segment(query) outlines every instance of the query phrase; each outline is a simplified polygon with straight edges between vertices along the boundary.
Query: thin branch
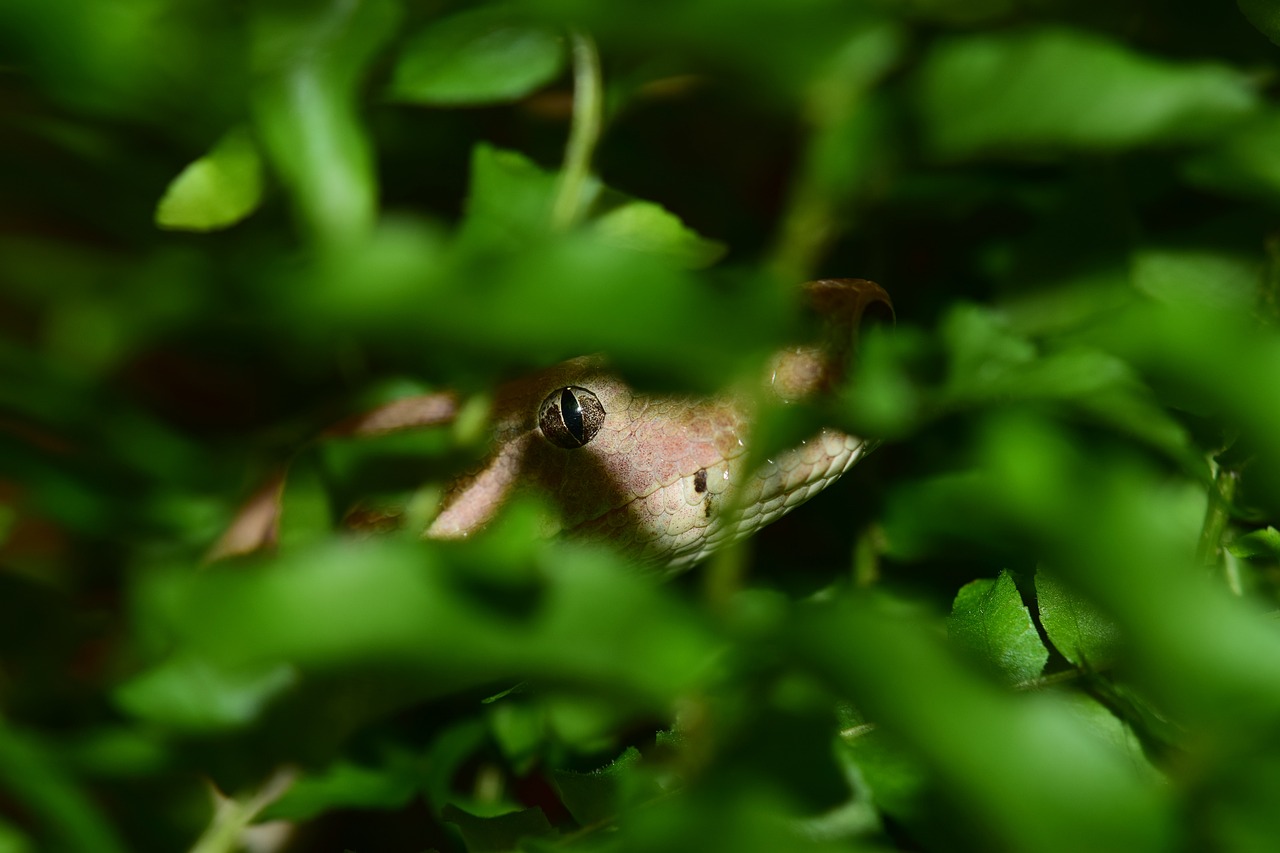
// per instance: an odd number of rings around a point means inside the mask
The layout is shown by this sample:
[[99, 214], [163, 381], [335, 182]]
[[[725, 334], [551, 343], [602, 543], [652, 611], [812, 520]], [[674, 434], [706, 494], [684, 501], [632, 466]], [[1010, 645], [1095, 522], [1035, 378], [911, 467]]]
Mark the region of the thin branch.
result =
[[298, 777], [297, 771], [290, 767], [283, 767], [276, 770], [257, 792], [245, 799], [234, 799], [225, 797], [214, 788], [215, 813], [212, 821], [191, 849], [190, 853], [230, 853], [241, 848], [240, 840], [243, 833], [262, 811], [281, 797], [290, 789]]
[[1224, 553], [1222, 540], [1230, 519], [1230, 512], [1239, 479], [1238, 472], [1232, 468], [1218, 465], [1216, 469], [1214, 478], [1209, 491], [1207, 508], [1197, 549], [1198, 561], [1203, 565], [1221, 568], [1226, 586], [1236, 596], [1243, 594], [1238, 564]]
[[601, 132], [603, 112], [602, 76], [598, 52], [593, 40], [586, 34], [575, 30], [570, 34], [574, 71], [574, 95], [572, 123], [559, 185], [552, 212], [552, 226], [560, 231], [569, 228], [579, 219], [585, 207], [583, 202], [590, 176], [591, 161]]

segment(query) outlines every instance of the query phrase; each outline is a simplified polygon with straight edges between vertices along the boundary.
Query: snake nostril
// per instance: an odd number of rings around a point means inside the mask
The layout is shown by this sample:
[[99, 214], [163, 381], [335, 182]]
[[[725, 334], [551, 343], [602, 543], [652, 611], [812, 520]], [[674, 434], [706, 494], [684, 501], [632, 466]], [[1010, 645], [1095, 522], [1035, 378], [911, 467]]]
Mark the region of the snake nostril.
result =
[[606, 413], [597, 396], [588, 389], [578, 386], [568, 386], [555, 390], [545, 398], [539, 409], [538, 424], [544, 437], [555, 446], [565, 449], [574, 449], [589, 443], [596, 435], [603, 424]]

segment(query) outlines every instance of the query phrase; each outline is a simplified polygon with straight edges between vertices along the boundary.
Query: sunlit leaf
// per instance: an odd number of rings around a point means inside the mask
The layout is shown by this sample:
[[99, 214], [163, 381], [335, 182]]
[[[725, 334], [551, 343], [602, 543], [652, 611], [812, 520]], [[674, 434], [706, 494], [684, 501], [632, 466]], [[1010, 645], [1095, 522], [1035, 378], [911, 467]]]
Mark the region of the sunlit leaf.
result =
[[1014, 683], [1027, 681], [1039, 676], [1048, 658], [1048, 654], [1031, 619], [1029, 611], [1023, 604], [1012, 575], [1007, 570], [1001, 572], [995, 580], [978, 580], [965, 585], [957, 595], [947, 624], [949, 638]]
[[171, 182], [156, 208], [156, 224], [163, 228], [180, 230], [207, 231], [229, 227], [252, 213], [260, 203], [262, 195], [262, 162], [256, 147], [245, 130], [234, 130], [224, 136], [208, 154], [189, 165]]
[[687, 227], [674, 215], [651, 202], [632, 201], [606, 212], [593, 222], [594, 231], [606, 242], [632, 250], [666, 256], [683, 266], [698, 268], [712, 264], [727, 251], [724, 245], [700, 236]]
[[1280, 531], [1273, 527], [1269, 526], [1234, 538], [1228, 545], [1228, 549], [1232, 555], [1242, 558], [1251, 558], [1262, 557], [1274, 559], [1280, 558]]

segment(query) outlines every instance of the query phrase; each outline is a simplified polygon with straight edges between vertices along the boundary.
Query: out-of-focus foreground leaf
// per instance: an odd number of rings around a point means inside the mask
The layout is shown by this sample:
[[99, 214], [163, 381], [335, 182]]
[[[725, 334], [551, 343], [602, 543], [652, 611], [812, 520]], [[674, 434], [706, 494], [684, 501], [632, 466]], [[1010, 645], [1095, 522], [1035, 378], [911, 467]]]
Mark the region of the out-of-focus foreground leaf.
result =
[[[429, 2], [398, 0], [9, 1], [0, 10], [0, 614], [0, 847], [17, 850], [333, 849], [544, 850], [1267, 850], [1280, 835], [1280, 547], [1280, 244], [1274, 230], [1280, 163], [1274, 4], [1112, 4], [795, 0]], [[649, 577], [608, 548], [541, 538], [537, 504], [513, 499], [486, 529], [455, 543], [421, 538], [452, 478], [485, 462], [498, 387], [561, 360], [596, 352], [642, 394], [746, 394], [763, 407], [737, 437], [761, 463], [824, 426], [865, 437], [874, 451], [805, 507], [679, 579]], [[797, 406], [755, 399], [772, 357], [820, 325], [802, 311], [803, 279], [871, 277], [893, 296], [897, 325], [863, 328], [839, 388]]]

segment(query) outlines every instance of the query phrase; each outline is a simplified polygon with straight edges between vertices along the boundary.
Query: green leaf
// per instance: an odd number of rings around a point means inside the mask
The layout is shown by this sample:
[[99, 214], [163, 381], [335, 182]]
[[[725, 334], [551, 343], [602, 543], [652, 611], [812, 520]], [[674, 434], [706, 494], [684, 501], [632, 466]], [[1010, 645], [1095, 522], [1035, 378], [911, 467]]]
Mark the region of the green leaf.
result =
[[531, 160], [518, 152], [497, 149], [481, 142], [473, 149], [465, 219], [460, 229], [460, 239], [498, 245], [523, 243], [532, 236], [544, 236], [549, 230], [552, 205], [557, 185], [557, 176], [542, 169]]
[[1234, 556], [1241, 558], [1253, 558], [1262, 557], [1270, 559], [1280, 559], [1280, 532], [1275, 527], [1269, 526], [1264, 529], [1256, 530], [1233, 539], [1227, 547], [1229, 552]]
[[525, 702], [493, 700], [488, 714], [489, 730], [505, 759], [517, 774], [529, 773], [547, 742], [547, 714], [542, 704]]
[[1244, 314], [1253, 306], [1260, 280], [1261, 259], [1238, 254], [1188, 248], [1173, 249], [1148, 249], [1134, 253], [1132, 272], [1134, 287], [1160, 301], [1198, 311], [1206, 310]]
[[1063, 693], [1059, 700], [1065, 710], [1100, 741], [1110, 747], [1118, 757], [1134, 770], [1139, 778], [1151, 784], [1161, 785], [1167, 781], [1151, 762], [1134, 730], [1112, 710], [1092, 696], [1081, 692]]
[[390, 87], [391, 97], [410, 102], [432, 105], [483, 104], [516, 100], [547, 84], [562, 72], [565, 62], [563, 38], [554, 30], [516, 20], [505, 10], [479, 9], [464, 12], [439, 20], [412, 37], [405, 46], [396, 65]]
[[[837, 688], [856, 698], [862, 711], [924, 766], [928, 793], [942, 787], [924, 812], [925, 829], [946, 825], [950, 839], [938, 849], [954, 849], [958, 835], [976, 849], [1003, 848], [1067, 853], [1084, 849], [1165, 850], [1176, 835], [1169, 792], [1141, 777], [1052, 693], [1028, 696], [995, 687], [958, 664], [930, 632], [931, 618], [908, 617], [899, 602], [888, 606], [868, 596], [850, 596], [806, 613], [802, 629], [809, 638], [805, 647], [832, 675]], [[938, 807], [958, 809], [961, 820], [940, 821]], [[875, 649], [874, 655], [850, 654], [851, 649]]]
[[[1145, 441], [1180, 462], [1194, 467], [1198, 455], [1192, 449], [1185, 429], [1158, 404], [1127, 361], [1100, 349], [1077, 345], [1041, 353], [1032, 339], [1014, 333], [1005, 314], [984, 308], [962, 305], [953, 309], [942, 324], [941, 335], [951, 355], [949, 374], [942, 401], [947, 409], [1018, 402], [1055, 402], [1069, 404], [1093, 419]], [[1159, 261], [1143, 266], [1145, 282], [1163, 275], [1170, 291], [1183, 282], [1182, 291], [1238, 291], [1238, 267], [1228, 267], [1237, 281], [1220, 283], [1221, 267], [1176, 269]], [[1222, 297], [1218, 304], [1229, 304], [1229, 297]]]
[[297, 779], [284, 795], [265, 809], [261, 816], [261, 820], [280, 820], [303, 821], [333, 809], [399, 809], [409, 802], [418, 788], [418, 770], [406, 757], [394, 758], [377, 767], [364, 766], [342, 759], [320, 773], [304, 775]]
[[140, 719], [184, 731], [197, 732], [217, 731], [241, 727], [255, 720], [267, 705], [297, 682], [297, 672], [285, 663], [253, 667], [243, 667], [233, 671], [222, 670], [199, 658], [189, 655], [178, 655], [124, 683], [115, 691], [114, 700], [123, 710]]
[[296, 459], [290, 468], [280, 500], [279, 533], [279, 545], [282, 550], [309, 544], [328, 534], [333, 529], [333, 509], [331, 505], [331, 496], [325, 487], [318, 457], [324, 451], [320, 449]]
[[956, 596], [951, 615], [947, 621], [948, 635], [952, 640], [998, 671], [1011, 683], [1025, 682], [1039, 676], [1048, 658], [1048, 653], [1021, 599], [1016, 585], [1010, 573], [1005, 569], [995, 580], [978, 580], [965, 585]]
[[1046, 633], [1056, 649], [1076, 667], [1096, 668], [1105, 665], [1114, 659], [1118, 645], [1118, 630], [1114, 623], [1099, 612], [1096, 606], [1056, 579], [1052, 574], [1041, 569], [1037, 571], [1035, 580], [1039, 614]]
[[[646, 371], [669, 370], [689, 384], [718, 373], [717, 383], [749, 353], [759, 353], [767, 343], [760, 329], [771, 326], [779, 331], [785, 318], [782, 291], [764, 286], [731, 294], [714, 291], [672, 262], [671, 256], [627, 248], [604, 240], [596, 229], [587, 227], [561, 234], [550, 231], [550, 213], [558, 179], [520, 154], [477, 144], [472, 158], [472, 180], [465, 218], [457, 236], [457, 269], [429, 296], [431, 308], [412, 315], [414, 337], [426, 330], [465, 346], [482, 345], [519, 355], [523, 361], [565, 358], [596, 351], [608, 351], [614, 363], [624, 367], [643, 358]], [[745, 335], [746, 323], [720, 324], [715, 335], [706, 334], [709, 320], [729, 313], [756, 315], [755, 335]], [[583, 190], [589, 199], [601, 190], [594, 182]]]
[[441, 815], [443, 820], [457, 825], [466, 844], [468, 853], [500, 853], [517, 849], [524, 840], [532, 838], [554, 838], [557, 834], [540, 808], [532, 808], [492, 817], [479, 817], [450, 804], [443, 809]]
[[69, 763], [86, 774], [108, 779], [126, 779], [143, 778], [163, 771], [169, 761], [168, 740], [153, 728], [145, 725], [128, 727], [116, 725], [90, 731], [66, 744], [64, 753]]
[[1237, 5], [1246, 18], [1262, 33], [1274, 43], [1280, 44], [1280, 4], [1273, 0], [1237, 0]]
[[1226, 135], [1214, 145], [1197, 153], [1184, 164], [1183, 173], [1188, 181], [1194, 184], [1245, 198], [1264, 198], [1275, 199], [1280, 196], [1280, 112], [1268, 110]]
[[928, 793], [930, 777], [924, 764], [887, 733], [878, 729], [870, 729], [854, 737], [842, 739], [846, 753], [855, 764], [870, 790], [877, 809], [903, 823], [927, 825], [925, 818], [929, 809]]
[[653, 202], [631, 201], [609, 211], [594, 220], [591, 226], [596, 235], [604, 242], [631, 250], [668, 257], [680, 266], [691, 268], [706, 267], [722, 257], [726, 250], [725, 244], [704, 238], [683, 224], [678, 217]]
[[[686, 608], [651, 580], [628, 574], [620, 560], [601, 550], [538, 540], [527, 532], [523, 537], [478, 536], [467, 548], [390, 537], [355, 541], [334, 536], [306, 548], [282, 550], [280, 556], [244, 572], [207, 572], [173, 577], [173, 589], [157, 597], [149, 617], [181, 640], [180, 645], [218, 663], [220, 672], [258, 672], [286, 662], [303, 672], [348, 673], [366, 666], [400, 663], [414, 674], [390, 679], [388, 687], [432, 696], [527, 677], [579, 686], [609, 685], [607, 696], [630, 696], [632, 711], [661, 704], [703, 678], [710, 649], [708, 631]], [[523, 579], [535, 570], [538, 574], [534, 597]]]
[[1244, 74], [1221, 65], [1178, 63], [1147, 56], [1098, 35], [1056, 27], [1030, 31], [971, 36], [940, 42], [920, 69], [918, 105], [930, 146], [937, 155], [950, 159], [992, 152], [1051, 150], [1109, 150], [1212, 138], [1258, 109], [1259, 96]]
[[[56, 758], [56, 754], [44, 740], [34, 734], [0, 723], [0, 786], [12, 809], [40, 827], [45, 843], [38, 845], [41, 850], [90, 851], [96, 853], [121, 853], [127, 849], [120, 841], [116, 829], [100, 811], [100, 806]], [[7, 842], [22, 851], [24, 838], [0, 825], [0, 842]]]
[[28, 837], [15, 826], [6, 820], [0, 818], [0, 853], [34, 853], [36, 848]]
[[256, 210], [262, 198], [262, 160], [248, 131], [236, 129], [223, 136], [209, 153], [187, 166], [168, 186], [156, 209], [155, 220], [159, 227], [176, 230], [211, 231], [228, 227], [242, 220]]
[[551, 777], [564, 805], [579, 824], [585, 826], [611, 818], [618, 813], [621, 795], [622, 775], [640, 761], [640, 752], [634, 747], [630, 747], [609, 765], [589, 773], [582, 773], [560, 770], [552, 771]]
[[392, 35], [401, 10], [396, 0], [323, 0], [312, 4], [255, 4], [252, 25], [252, 54], [257, 77], [250, 99], [256, 131], [269, 160], [291, 195], [305, 233], [327, 247], [349, 246], [362, 240], [372, 228], [378, 211], [373, 148], [358, 109], [359, 88], [378, 49]]

